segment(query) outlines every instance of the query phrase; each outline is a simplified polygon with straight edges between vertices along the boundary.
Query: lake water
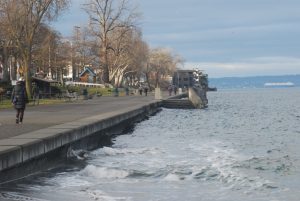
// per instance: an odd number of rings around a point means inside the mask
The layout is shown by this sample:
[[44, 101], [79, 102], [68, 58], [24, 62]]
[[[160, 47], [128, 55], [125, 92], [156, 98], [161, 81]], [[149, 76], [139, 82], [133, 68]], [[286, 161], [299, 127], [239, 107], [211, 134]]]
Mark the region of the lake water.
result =
[[285, 89], [261, 89], [220, 91], [208, 93], [209, 107], [204, 110], [180, 110], [164, 109], [156, 115], [136, 125], [131, 133], [116, 137], [112, 146], [102, 148], [86, 154], [85, 158], [79, 157], [56, 169], [33, 176], [1, 187], [0, 200], [63, 201], [97, 200], [102, 201], [235, 201], [300, 201], [300, 88], [287, 88]]

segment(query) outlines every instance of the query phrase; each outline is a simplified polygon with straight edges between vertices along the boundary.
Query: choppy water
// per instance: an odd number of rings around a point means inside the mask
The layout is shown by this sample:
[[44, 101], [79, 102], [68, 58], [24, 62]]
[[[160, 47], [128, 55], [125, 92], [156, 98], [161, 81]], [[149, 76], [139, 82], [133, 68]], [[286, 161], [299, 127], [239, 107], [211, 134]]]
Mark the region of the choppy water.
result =
[[120, 136], [114, 139], [114, 145], [96, 150], [88, 154], [84, 160], [81, 156], [55, 171], [49, 171], [27, 179], [1, 187], [0, 200], [30, 201], [75, 201], [79, 200], [122, 201], [218, 201], [300, 201], [300, 89], [295, 87], [290, 89], [264, 89], [237, 91], [222, 91], [214, 93], [209, 93], [209, 107], [204, 110], [175, 110], [165, 109], [148, 120], [138, 124], [132, 133]]

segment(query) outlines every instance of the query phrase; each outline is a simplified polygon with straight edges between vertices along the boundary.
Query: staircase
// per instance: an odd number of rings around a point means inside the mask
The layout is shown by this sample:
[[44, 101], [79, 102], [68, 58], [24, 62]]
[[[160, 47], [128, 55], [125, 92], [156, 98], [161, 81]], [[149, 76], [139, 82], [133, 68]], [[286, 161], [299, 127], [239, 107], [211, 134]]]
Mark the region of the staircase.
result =
[[195, 108], [190, 100], [186, 99], [166, 99], [168, 100], [163, 100], [162, 103], [162, 107], [176, 109], [195, 109]]

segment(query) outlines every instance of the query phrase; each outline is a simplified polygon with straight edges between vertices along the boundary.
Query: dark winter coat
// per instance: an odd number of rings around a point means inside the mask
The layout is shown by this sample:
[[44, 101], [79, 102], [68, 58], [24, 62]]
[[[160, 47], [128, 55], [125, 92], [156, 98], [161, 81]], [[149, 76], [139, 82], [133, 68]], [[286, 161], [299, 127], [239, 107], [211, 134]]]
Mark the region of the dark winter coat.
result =
[[17, 82], [17, 83], [12, 92], [11, 100], [14, 105], [15, 108], [18, 109], [25, 108], [25, 106], [28, 101], [25, 87], [24, 82]]

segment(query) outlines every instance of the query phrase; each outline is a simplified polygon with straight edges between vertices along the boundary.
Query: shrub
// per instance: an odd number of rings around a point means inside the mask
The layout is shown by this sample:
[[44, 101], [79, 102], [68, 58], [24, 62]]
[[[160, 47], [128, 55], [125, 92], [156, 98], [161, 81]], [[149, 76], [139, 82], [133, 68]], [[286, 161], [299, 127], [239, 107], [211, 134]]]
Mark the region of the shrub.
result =
[[97, 95], [101, 94], [102, 95], [106, 95], [106, 96], [111, 94], [112, 90], [109, 88], [103, 88], [89, 87], [88, 89], [87, 87], [88, 93], [88, 94], [93, 95]]

